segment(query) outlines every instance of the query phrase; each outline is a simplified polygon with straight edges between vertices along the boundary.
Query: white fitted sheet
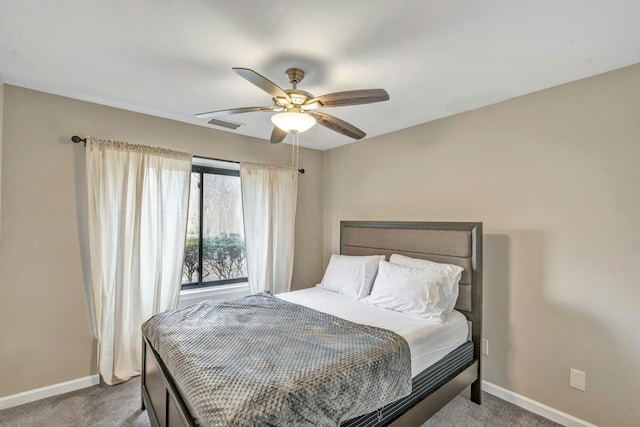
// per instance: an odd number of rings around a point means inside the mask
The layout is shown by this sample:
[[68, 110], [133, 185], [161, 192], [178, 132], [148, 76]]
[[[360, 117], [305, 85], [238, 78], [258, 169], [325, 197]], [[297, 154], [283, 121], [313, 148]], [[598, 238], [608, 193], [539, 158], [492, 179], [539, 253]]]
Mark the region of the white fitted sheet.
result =
[[393, 331], [405, 338], [409, 345], [411, 353], [411, 361], [412, 377], [416, 375], [439, 360], [468, 339], [468, 324], [465, 316], [461, 313], [454, 310], [447, 315], [443, 323], [416, 318], [403, 313], [373, 306], [337, 293], [317, 287], [285, 293], [275, 295], [286, 301], [301, 305], [339, 317], [357, 323], [382, 328]]

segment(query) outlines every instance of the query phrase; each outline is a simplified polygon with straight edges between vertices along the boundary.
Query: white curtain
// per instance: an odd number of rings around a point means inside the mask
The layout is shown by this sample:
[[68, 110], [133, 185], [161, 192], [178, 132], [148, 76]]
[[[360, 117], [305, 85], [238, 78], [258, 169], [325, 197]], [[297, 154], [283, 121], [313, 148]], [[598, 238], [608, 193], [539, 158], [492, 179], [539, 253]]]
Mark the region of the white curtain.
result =
[[180, 289], [187, 219], [192, 154], [156, 148], [88, 138], [86, 149], [86, 180], [90, 259], [96, 333], [98, 342], [98, 372], [107, 384], [117, 384], [141, 373], [141, 324], [154, 314], [176, 307]]
[[252, 293], [267, 291], [274, 293], [288, 292], [291, 288], [294, 254], [294, 236], [297, 193], [298, 172], [296, 168], [246, 163], [240, 163], [240, 171], [247, 256], [248, 277]]

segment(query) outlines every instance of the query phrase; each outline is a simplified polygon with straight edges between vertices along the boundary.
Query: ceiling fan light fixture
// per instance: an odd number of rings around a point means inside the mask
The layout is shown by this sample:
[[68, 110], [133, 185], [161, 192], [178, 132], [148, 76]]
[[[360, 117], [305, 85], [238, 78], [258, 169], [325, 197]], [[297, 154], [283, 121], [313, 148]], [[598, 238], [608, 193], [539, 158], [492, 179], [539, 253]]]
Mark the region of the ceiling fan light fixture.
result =
[[304, 132], [312, 127], [316, 124], [316, 119], [308, 114], [297, 112], [283, 112], [272, 116], [271, 120], [273, 124], [282, 130], [287, 132], [298, 133]]

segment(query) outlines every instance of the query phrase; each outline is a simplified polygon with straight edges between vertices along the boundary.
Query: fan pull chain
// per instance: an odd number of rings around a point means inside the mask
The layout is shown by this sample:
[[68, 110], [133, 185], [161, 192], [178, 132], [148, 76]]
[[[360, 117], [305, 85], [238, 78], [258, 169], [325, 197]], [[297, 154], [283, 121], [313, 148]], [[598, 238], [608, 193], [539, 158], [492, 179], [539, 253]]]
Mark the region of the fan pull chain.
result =
[[295, 168], [295, 170], [298, 170], [299, 162], [299, 134], [296, 132], [291, 132], [293, 140], [292, 143], [292, 168]]
[[295, 143], [297, 135], [297, 133], [292, 133], [292, 168], [296, 167], [295, 166]]

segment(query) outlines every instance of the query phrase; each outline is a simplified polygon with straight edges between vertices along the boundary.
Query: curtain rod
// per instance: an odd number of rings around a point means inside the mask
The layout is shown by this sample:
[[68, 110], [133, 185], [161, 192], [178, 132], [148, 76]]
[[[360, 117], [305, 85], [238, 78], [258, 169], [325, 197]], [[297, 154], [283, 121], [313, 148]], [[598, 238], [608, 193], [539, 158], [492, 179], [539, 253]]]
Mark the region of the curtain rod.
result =
[[[76, 135], [75, 135], [71, 137], [71, 141], [76, 144], [82, 142], [86, 148], [86, 146], [87, 138], [82, 138]], [[234, 161], [223, 159], [208, 157], [201, 156], [197, 156], [193, 156], [196, 157], [204, 159], [221, 161], [239, 164], [241, 163], [238, 161]], [[299, 173], [303, 174], [305, 173], [305, 169], [298, 169]]]

